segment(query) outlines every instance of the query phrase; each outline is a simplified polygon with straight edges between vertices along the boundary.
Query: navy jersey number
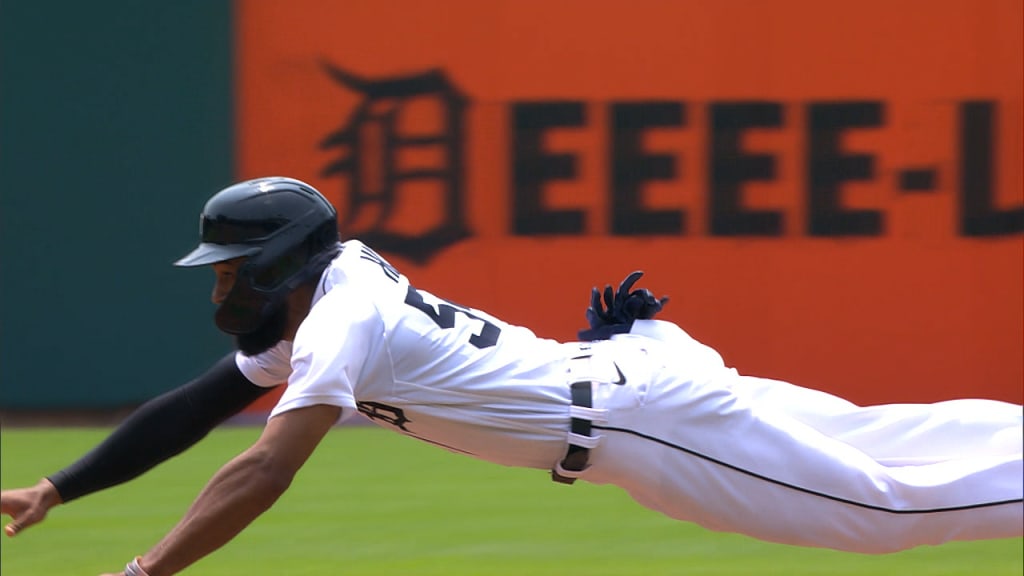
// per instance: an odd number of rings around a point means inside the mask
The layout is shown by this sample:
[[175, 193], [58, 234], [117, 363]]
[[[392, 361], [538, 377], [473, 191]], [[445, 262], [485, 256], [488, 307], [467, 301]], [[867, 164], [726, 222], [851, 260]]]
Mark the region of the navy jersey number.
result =
[[425, 302], [421, 292], [409, 285], [407, 292], [405, 303], [410, 305], [427, 315], [442, 329], [452, 329], [455, 325], [456, 312], [482, 322], [483, 326], [479, 334], [470, 335], [469, 342], [475, 347], [482, 349], [495, 345], [500, 334], [500, 328], [487, 320], [476, 315], [470, 310], [452, 303], [439, 303], [436, 308]]

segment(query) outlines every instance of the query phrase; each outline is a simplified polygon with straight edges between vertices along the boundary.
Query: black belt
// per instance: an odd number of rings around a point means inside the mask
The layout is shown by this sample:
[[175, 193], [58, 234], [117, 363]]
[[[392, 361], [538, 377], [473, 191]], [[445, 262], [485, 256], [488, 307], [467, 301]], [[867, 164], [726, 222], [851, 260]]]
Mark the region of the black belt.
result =
[[[561, 467], [565, 470], [577, 472], [585, 469], [588, 464], [590, 449], [585, 447], [570, 443], [568, 447], [567, 456], [561, 461]], [[589, 380], [571, 383], [571, 399], [572, 405], [588, 408], [592, 408], [592, 384]], [[572, 417], [570, 425], [570, 429], [573, 434], [590, 437], [592, 425], [590, 420]], [[564, 476], [553, 470], [552, 475], [552, 480], [560, 483], [571, 484], [575, 482], [576, 478]]]

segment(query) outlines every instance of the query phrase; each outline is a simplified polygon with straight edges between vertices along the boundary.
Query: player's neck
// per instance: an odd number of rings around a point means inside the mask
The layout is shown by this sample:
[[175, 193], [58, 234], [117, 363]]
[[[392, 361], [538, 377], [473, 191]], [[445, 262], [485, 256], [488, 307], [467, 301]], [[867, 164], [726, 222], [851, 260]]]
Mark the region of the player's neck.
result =
[[312, 298], [315, 284], [310, 283], [300, 286], [289, 294], [286, 305], [288, 306], [288, 319], [284, 333], [284, 340], [294, 341], [297, 330], [308, 314], [311, 308]]

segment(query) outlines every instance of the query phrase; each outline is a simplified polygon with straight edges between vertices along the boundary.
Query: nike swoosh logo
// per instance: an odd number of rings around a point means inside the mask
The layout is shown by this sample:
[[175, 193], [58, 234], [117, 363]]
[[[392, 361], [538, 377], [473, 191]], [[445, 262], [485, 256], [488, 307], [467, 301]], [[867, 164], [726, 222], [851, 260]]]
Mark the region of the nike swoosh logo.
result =
[[625, 385], [627, 380], [623, 373], [617, 364], [613, 360], [613, 364], [616, 370], [618, 376], [618, 380], [612, 382], [612, 384], [619, 385]]

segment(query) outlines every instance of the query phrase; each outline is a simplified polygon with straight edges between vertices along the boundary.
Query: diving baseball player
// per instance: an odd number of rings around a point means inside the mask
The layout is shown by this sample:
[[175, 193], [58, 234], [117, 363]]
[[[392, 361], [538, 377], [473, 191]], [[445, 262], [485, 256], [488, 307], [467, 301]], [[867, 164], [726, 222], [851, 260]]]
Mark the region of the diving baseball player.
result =
[[[652, 318], [666, 301], [631, 287], [640, 274], [631, 275], [616, 292], [595, 293], [587, 315], [591, 325], [576, 343], [547, 340], [476, 309], [445, 300], [417, 286], [366, 245], [354, 239], [339, 243], [335, 210], [315, 189], [295, 179], [272, 177], [238, 183], [215, 194], [204, 207], [200, 245], [177, 264], [213, 267], [217, 326], [236, 337], [240, 351], [188, 385], [140, 411], [89, 456], [31, 489], [3, 493], [3, 512], [14, 516], [13, 533], [42, 518], [49, 506], [125, 481], [189, 445], [266, 389], [288, 382], [257, 443], [224, 466], [210, 481], [180, 523], [146, 554], [131, 561], [122, 574], [163, 576], [176, 573], [226, 543], [275, 502], [323, 437], [338, 422], [361, 412], [381, 426], [452, 451], [496, 463], [547, 470], [555, 481], [570, 484], [578, 480], [620, 486], [641, 504], [677, 519], [774, 542], [879, 554], [954, 540], [1018, 537], [1024, 533], [1024, 476], [1022, 406], [987, 400], [962, 400], [933, 404], [860, 407], [832, 395], [782, 382], [742, 375], [725, 365], [720, 355], [673, 324]], [[149, 455], [126, 461], [148, 449], [132, 448], [138, 433], [166, 426], [175, 431]], [[182, 418], [181, 411], [199, 411], [195, 419]]]

